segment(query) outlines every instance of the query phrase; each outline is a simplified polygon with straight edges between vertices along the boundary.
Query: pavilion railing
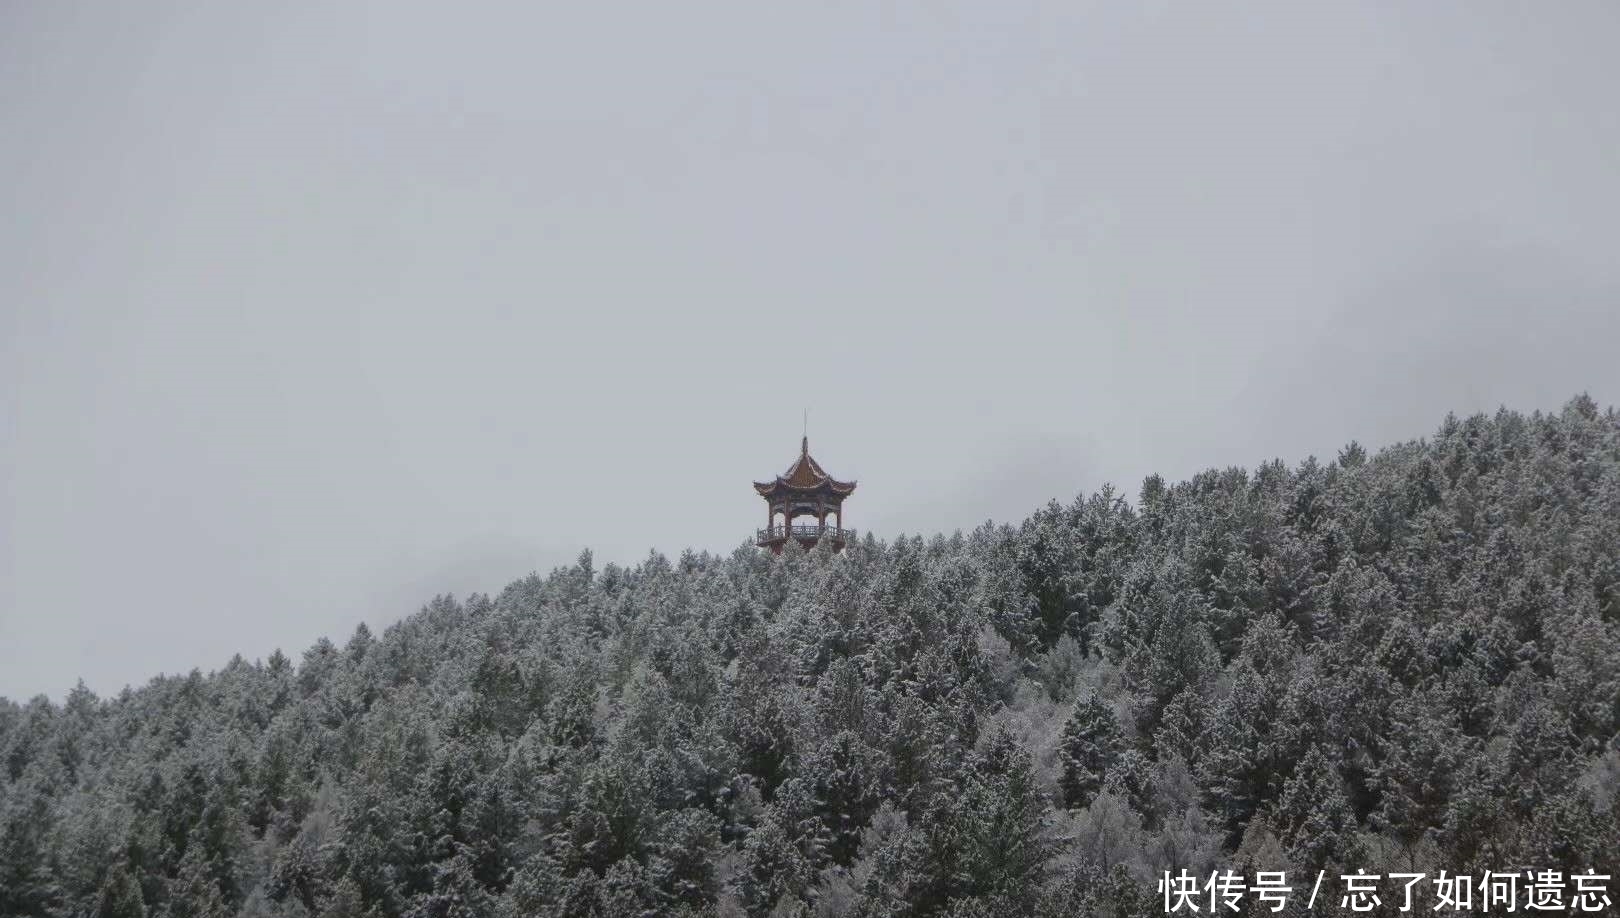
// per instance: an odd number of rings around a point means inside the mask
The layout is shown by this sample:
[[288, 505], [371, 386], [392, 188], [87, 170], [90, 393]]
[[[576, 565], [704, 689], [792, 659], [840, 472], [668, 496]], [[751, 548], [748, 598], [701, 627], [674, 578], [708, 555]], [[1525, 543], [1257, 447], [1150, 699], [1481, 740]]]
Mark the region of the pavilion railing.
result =
[[837, 541], [854, 541], [856, 530], [829, 526], [824, 527], [813, 524], [795, 524], [790, 527], [774, 526], [758, 530], [756, 541], [761, 546], [785, 540], [790, 536], [801, 541], [811, 541], [825, 538]]

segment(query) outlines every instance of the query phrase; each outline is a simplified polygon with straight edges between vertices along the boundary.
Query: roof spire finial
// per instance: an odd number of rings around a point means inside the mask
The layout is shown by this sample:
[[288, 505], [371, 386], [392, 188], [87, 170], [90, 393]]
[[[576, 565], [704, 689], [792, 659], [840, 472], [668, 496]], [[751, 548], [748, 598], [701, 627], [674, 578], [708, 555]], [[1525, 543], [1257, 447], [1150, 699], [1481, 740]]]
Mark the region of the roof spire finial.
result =
[[807, 436], [808, 416], [808, 408], [803, 408], [803, 434], [801, 444], [801, 455], [808, 455], [808, 440]]

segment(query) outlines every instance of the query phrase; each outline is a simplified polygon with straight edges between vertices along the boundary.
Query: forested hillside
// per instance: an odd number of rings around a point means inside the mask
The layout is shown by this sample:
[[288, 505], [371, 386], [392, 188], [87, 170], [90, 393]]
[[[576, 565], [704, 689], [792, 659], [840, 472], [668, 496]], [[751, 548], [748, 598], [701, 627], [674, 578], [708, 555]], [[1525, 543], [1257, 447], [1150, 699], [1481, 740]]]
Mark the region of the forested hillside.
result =
[[129, 916], [1144, 915], [1163, 912], [1154, 882], [1162, 869], [1468, 871], [1616, 866], [1620, 821], [1620, 416], [1580, 396], [1555, 414], [1448, 417], [1432, 437], [1368, 453], [1353, 443], [1332, 460], [1208, 471], [1180, 484], [1149, 478], [1132, 500], [1108, 490], [967, 534], [862, 541], [843, 552], [654, 555], [632, 568], [578, 564], [516, 581], [496, 596], [442, 597], [377, 637], [363, 626], [345, 641], [170, 678], [102, 699], [80, 686], [61, 703], [0, 701], [0, 916]]

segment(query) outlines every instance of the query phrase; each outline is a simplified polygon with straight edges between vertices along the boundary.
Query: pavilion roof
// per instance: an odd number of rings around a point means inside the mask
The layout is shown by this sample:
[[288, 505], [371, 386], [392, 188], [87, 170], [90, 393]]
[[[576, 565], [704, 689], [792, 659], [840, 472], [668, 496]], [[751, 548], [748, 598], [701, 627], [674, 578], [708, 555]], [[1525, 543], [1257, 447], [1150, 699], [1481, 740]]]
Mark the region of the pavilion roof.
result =
[[768, 497], [784, 491], [806, 493], [825, 491], [841, 496], [853, 493], [857, 482], [838, 480], [829, 475], [808, 452], [808, 441], [806, 436], [801, 442], [801, 454], [785, 472], [769, 482], [753, 482], [757, 492]]

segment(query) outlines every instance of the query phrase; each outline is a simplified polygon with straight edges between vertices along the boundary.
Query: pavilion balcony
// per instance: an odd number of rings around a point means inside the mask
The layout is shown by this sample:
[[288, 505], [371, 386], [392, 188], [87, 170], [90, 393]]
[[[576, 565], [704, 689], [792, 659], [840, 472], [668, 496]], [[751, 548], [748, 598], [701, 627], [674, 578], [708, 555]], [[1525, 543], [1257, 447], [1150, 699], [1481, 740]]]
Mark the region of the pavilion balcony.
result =
[[776, 547], [785, 543], [789, 536], [806, 545], [813, 544], [823, 538], [839, 543], [853, 541], [856, 536], [855, 530], [814, 524], [795, 524], [790, 527], [782, 526], [773, 526], [757, 531], [756, 545], [763, 547]]

